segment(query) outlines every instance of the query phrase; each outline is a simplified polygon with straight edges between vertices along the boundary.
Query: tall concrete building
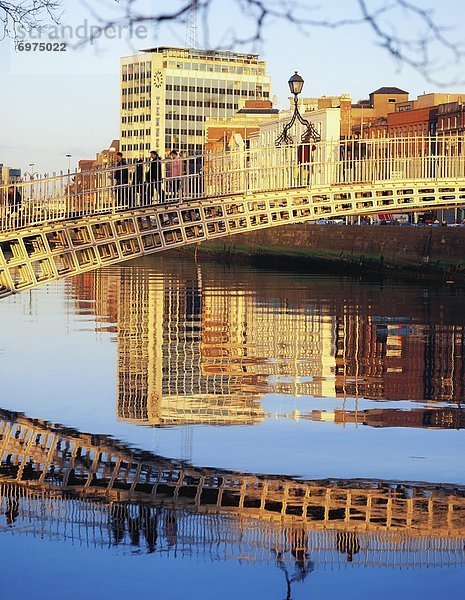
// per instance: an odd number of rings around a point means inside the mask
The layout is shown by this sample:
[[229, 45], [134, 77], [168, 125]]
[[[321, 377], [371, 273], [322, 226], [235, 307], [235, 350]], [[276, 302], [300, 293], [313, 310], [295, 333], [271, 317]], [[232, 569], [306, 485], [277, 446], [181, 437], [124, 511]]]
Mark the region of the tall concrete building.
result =
[[205, 120], [231, 117], [239, 108], [240, 100], [269, 100], [271, 79], [266, 74], [266, 63], [258, 59], [258, 55], [237, 53], [226, 51], [213, 51], [167, 47], [158, 47], [145, 50], [136, 55], [121, 58], [120, 131], [121, 150], [129, 160], [145, 157], [151, 149], [158, 150], [162, 156], [174, 148], [189, 155], [201, 152], [205, 141]]

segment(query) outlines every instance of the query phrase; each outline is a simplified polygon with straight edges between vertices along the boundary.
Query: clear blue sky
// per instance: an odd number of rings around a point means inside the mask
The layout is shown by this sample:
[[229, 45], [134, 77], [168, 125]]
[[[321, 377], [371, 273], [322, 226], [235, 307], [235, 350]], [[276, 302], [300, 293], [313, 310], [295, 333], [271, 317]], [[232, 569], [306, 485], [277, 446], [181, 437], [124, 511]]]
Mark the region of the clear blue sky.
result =
[[[67, 168], [66, 154], [71, 152], [73, 167], [80, 158], [91, 158], [119, 135], [119, 58], [145, 47], [160, 45], [184, 46], [186, 42], [186, 27], [183, 23], [156, 28], [148, 25], [146, 38], [105, 39], [96, 46], [87, 45], [81, 49], [64, 52], [15, 52], [12, 42], [7, 39], [0, 42], [0, 70], [2, 77], [0, 100], [0, 163], [28, 170], [28, 163], [35, 163], [35, 170], [50, 172]], [[262, 43], [232, 48], [237, 50], [258, 52], [267, 62], [272, 81], [273, 94], [277, 94], [279, 107], [287, 106], [287, 80], [296, 69], [305, 79], [304, 96], [350, 94], [354, 100], [367, 97], [370, 92], [381, 86], [396, 86], [409, 91], [412, 98], [426, 91], [465, 92], [464, 61], [455, 64], [447, 50], [437, 45], [431, 51], [437, 70], [431, 76], [447, 84], [442, 88], [429, 81], [409, 66], [397, 64], [377, 43], [374, 35], [367, 25], [356, 25], [331, 29], [311, 26], [305, 34], [294, 25], [274, 22], [265, 30]], [[240, 35], [246, 35], [252, 19], [240, 15], [235, 0], [215, 0], [209, 23], [209, 47], [228, 44], [233, 28]], [[435, 22], [450, 28], [444, 33], [449, 42], [465, 40], [463, 0], [442, 0], [440, 4], [432, 0], [413, 0], [418, 6], [433, 8]], [[357, 0], [326, 0], [319, 5], [307, 0], [301, 0], [302, 5], [315, 7], [312, 16], [323, 19], [339, 19], [359, 16]], [[63, 0], [62, 23], [82, 27], [94, 25], [97, 20], [79, 0]], [[385, 25], [399, 32], [414, 33], [420, 29], [418, 23], [397, 15], [388, 15]], [[175, 7], [181, 0], [161, 4], [158, 0], [138, 0], [136, 5], [146, 12]], [[91, 5], [107, 15], [116, 16], [120, 5], [111, 0], [93, 0]], [[198, 36], [201, 46], [205, 47], [202, 23], [198, 21]], [[381, 6], [387, 4], [380, 0], [367, 0], [370, 6]]]

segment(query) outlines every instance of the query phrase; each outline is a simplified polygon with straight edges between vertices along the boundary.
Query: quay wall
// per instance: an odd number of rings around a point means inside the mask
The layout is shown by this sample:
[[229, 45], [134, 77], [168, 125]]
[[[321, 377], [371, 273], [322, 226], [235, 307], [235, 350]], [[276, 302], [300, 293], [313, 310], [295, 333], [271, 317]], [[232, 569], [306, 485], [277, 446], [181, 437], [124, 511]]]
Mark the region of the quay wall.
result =
[[292, 224], [239, 234], [186, 247], [182, 252], [229, 262], [242, 262], [299, 269], [304, 268], [344, 271], [353, 273], [378, 274], [395, 278], [409, 278], [459, 283], [465, 284], [465, 227], [408, 226], [341, 225]]

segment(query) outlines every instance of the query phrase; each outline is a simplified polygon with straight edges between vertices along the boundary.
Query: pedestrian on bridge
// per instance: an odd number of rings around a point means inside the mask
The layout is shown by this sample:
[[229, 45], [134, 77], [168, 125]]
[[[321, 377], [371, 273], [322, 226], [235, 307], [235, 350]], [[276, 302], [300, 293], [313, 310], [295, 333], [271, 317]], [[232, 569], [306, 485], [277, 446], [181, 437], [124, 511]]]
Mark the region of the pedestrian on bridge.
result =
[[310, 183], [313, 170], [313, 165], [314, 155], [316, 148], [316, 144], [311, 144], [307, 142], [300, 144], [297, 149], [297, 158], [298, 166], [295, 173], [295, 176], [298, 181], [298, 185], [308, 186]]
[[162, 203], [165, 202], [165, 193], [163, 189], [162, 164], [161, 158], [156, 150], [152, 150], [150, 153], [150, 159], [149, 168], [146, 175], [146, 181], [148, 185], [148, 202], [153, 204], [155, 197], [155, 193], [157, 196], [158, 202]]
[[14, 185], [8, 187], [8, 204], [11, 212], [17, 212], [21, 208], [22, 198], [21, 193], [18, 186], [12, 186]]
[[11, 185], [8, 189], [8, 195], [7, 199], [8, 207], [12, 220], [18, 224], [17, 221], [19, 217], [22, 204], [22, 196], [20, 190], [18, 186]]
[[127, 161], [123, 156], [122, 152], [116, 152], [116, 168], [114, 172], [114, 176], [116, 196], [117, 203], [119, 207], [125, 207], [127, 202], [128, 189], [129, 177], [129, 172], [127, 166]]
[[173, 149], [170, 153], [168, 161], [166, 165], [167, 169], [167, 175], [170, 179], [171, 187], [171, 195], [173, 200], [179, 199], [181, 197], [183, 168], [183, 163], [178, 154], [177, 150]]
[[136, 164], [134, 172], [132, 178], [131, 195], [129, 205], [133, 207], [142, 205], [143, 207], [146, 203], [146, 184], [144, 180], [144, 162], [141, 158]]

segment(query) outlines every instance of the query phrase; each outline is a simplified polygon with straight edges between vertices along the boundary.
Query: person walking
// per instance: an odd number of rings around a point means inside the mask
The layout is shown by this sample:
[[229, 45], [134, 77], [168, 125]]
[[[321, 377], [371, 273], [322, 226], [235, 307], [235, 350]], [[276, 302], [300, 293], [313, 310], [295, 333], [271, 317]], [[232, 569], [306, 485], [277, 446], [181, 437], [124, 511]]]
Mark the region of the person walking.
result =
[[146, 175], [146, 181], [148, 185], [148, 202], [153, 204], [155, 197], [155, 192], [159, 203], [165, 202], [165, 193], [163, 189], [162, 164], [161, 159], [157, 151], [153, 150], [150, 153], [150, 159], [149, 168]]
[[11, 212], [17, 212], [21, 208], [22, 198], [20, 190], [18, 186], [11, 185], [8, 189], [8, 204]]
[[132, 179], [131, 195], [129, 204], [132, 207], [143, 205], [145, 205], [146, 201], [145, 198], [146, 194], [144, 176], [144, 162], [141, 158], [136, 164]]
[[116, 159], [114, 175], [116, 198], [118, 206], [125, 206], [127, 199], [129, 178], [129, 174], [127, 166], [127, 161], [123, 156], [122, 152], [116, 152]]
[[171, 181], [171, 195], [173, 200], [180, 199], [181, 195], [182, 187], [183, 164], [177, 152], [174, 148], [170, 153], [169, 158], [167, 165], [168, 175]]
[[16, 185], [12, 185], [8, 187], [8, 191], [7, 200], [10, 217], [15, 224], [18, 225], [19, 216], [21, 215], [22, 197], [19, 187]]

